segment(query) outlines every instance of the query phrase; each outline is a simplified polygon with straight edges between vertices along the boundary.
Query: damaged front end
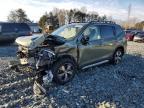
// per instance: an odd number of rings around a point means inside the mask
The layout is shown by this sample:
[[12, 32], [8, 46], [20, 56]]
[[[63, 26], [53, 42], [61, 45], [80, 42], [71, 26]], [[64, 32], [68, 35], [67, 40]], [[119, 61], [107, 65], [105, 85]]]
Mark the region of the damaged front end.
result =
[[26, 52], [20, 52], [18, 56], [19, 56], [21, 65], [29, 66], [33, 71], [35, 75], [35, 79], [33, 89], [34, 94], [38, 95], [45, 94], [46, 94], [46, 91], [44, 86], [46, 85], [46, 86], [50, 84], [52, 82], [53, 78], [52, 70], [51, 70], [53, 63], [55, 60], [56, 55], [55, 55], [54, 51], [53, 51], [49, 49], [45, 49], [41, 48], [43, 49], [36, 50], [32, 52], [24, 53]]
[[35, 64], [35, 58], [37, 55], [38, 51], [38, 47], [42, 45], [40, 44], [45, 40], [45, 36], [29, 36], [27, 37], [20, 37], [16, 39], [16, 43], [20, 46], [18, 48], [17, 55], [18, 59], [21, 65], [25, 65], [30, 64], [30, 65]]
[[[56, 59], [56, 55], [54, 51], [54, 46], [58, 44], [55, 44], [52, 39], [48, 38], [44, 35], [40, 37], [39, 36], [23, 37], [21, 37], [16, 39], [16, 43], [20, 46], [18, 46], [17, 59], [18, 59], [16, 64], [18, 67], [18, 65], [23, 67], [27, 67], [31, 68], [33, 73], [34, 73], [36, 77], [35, 78], [34, 85], [33, 90], [34, 88], [34, 94], [43, 94], [45, 93], [45, 89], [44, 89], [43, 85], [48, 85], [52, 82], [53, 78], [52, 70], [51, 70], [53, 63]], [[14, 62], [11, 62], [11, 66], [13, 65], [14, 67]], [[51, 43], [51, 44], [48, 43], [52, 42]]]

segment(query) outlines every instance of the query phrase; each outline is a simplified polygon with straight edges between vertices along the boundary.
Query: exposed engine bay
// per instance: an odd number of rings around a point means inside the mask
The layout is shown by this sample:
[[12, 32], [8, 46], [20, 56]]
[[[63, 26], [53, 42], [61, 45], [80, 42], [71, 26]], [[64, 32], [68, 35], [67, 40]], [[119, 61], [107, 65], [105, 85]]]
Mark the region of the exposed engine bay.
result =
[[29, 64], [35, 64], [35, 61], [37, 57], [39, 52], [44, 49], [46, 50], [49, 49], [47, 50], [52, 50], [54, 53], [54, 47], [61, 45], [65, 43], [65, 40], [58, 38], [55, 37], [50, 35], [48, 36], [49, 35], [44, 35], [42, 36], [32, 36], [27, 38], [27, 37], [22, 38], [22, 37], [16, 39], [16, 44], [17, 42], [19, 46], [18, 48], [17, 57], [19, 58], [20, 62], [22, 65]]

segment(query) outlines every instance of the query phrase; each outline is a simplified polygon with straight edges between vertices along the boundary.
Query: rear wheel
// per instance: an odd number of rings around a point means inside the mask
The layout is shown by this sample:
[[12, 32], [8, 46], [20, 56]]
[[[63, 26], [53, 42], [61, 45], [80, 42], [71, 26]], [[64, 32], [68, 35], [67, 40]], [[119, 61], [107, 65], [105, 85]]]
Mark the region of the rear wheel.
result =
[[77, 71], [76, 64], [73, 62], [74, 61], [68, 58], [63, 58], [65, 59], [59, 59], [61, 60], [57, 61], [53, 67], [53, 69], [54, 81], [59, 84], [64, 84], [72, 80], [74, 76], [76, 71]]
[[121, 49], [117, 49], [114, 54], [113, 56], [112, 63], [113, 64], [117, 64], [121, 63], [123, 55], [123, 50]]

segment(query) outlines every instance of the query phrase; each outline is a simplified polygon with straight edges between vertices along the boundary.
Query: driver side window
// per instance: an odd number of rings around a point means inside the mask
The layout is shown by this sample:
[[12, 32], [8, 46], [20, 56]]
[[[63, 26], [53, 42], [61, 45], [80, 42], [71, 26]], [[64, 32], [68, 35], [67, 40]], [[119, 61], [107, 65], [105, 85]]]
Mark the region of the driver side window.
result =
[[92, 26], [87, 27], [83, 33], [83, 35], [89, 37], [89, 41], [93, 41], [101, 39], [99, 32], [99, 30], [97, 26], [92, 25]]

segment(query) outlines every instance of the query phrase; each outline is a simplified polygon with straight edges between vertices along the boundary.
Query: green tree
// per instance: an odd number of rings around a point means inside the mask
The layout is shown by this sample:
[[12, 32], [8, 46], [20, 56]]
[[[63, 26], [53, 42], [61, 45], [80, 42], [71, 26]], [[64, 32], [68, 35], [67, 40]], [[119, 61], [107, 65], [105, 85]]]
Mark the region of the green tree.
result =
[[82, 11], [77, 11], [74, 15], [76, 21], [84, 22], [85, 21], [86, 13], [80, 12]]
[[48, 15], [47, 25], [48, 24], [53, 25], [54, 28], [57, 28], [58, 24], [59, 26], [58, 15], [53, 15], [53, 13], [51, 11]]
[[106, 15], [105, 15], [101, 17], [102, 22], [103, 21], [107, 20], [107, 19]]
[[16, 9], [18, 10], [11, 11], [9, 15], [8, 16], [8, 22], [12, 22], [21, 23], [26, 23], [31, 22], [27, 17], [27, 16], [24, 10], [22, 9]]
[[68, 22], [70, 23], [73, 19], [74, 15], [74, 11], [71, 9], [72, 10], [68, 11]]
[[47, 15], [46, 14], [42, 16], [39, 21], [39, 26], [43, 29], [45, 29], [46, 24], [47, 20]]
[[55, 28], [57, 28], [57, 27], [59, 23], [58, 24], [58, 19], [57, 15], [53, 15], [53, 13], [51, 12], [47, 13], [49, 14], [45, 13], [40, 19], [39, 22], [40, 28], [41, 26], [44, 30], [47, 25], [51, 25]]

